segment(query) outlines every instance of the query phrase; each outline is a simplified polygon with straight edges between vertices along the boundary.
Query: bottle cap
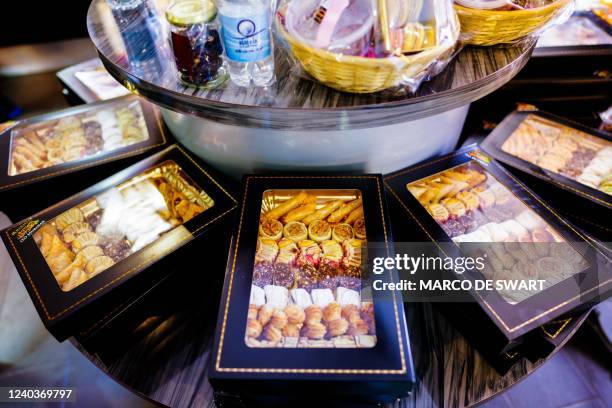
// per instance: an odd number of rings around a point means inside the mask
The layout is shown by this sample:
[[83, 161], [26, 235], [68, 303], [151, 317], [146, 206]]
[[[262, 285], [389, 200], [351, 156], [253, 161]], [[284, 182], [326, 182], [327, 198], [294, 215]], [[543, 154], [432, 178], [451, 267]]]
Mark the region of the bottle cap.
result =
[[176, 0], [168, 7], [165, 14], [168, 22], [173, 25], [180, 26], [187, 26], [200, 23], [206, 23], [212, 21], [216, 16], [217, 10], [212, 0]]

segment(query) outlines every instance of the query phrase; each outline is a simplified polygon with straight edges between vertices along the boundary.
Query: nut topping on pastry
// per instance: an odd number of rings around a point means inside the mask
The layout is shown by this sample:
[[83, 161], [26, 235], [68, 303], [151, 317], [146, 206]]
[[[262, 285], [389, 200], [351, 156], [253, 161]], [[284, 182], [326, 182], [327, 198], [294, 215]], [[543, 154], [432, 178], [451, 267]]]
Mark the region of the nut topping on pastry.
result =
[[277, 220], [262, 217], [259, 228], [259, 234], [264, 238], [272, 239], [273, 240], [277, 240], [281, 238], [283, 233], [283, 226], [281, 222]]
[[316, 220], [311, 223], [308, 228], [308, 231], [310, 239], [316, 242], [322, 242], [331, 238], [331, 227], [327, 221], [321, 220]]

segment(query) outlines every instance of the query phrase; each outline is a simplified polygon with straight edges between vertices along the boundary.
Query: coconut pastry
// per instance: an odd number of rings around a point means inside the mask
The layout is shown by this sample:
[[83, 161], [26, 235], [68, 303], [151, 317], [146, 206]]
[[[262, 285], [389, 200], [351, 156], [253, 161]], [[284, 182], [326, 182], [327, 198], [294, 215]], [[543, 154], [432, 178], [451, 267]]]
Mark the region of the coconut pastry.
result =
[[312, 289], [311, 293], [313, 304], [318, 306], [324, 308], [329, 304], [335, 301], [332, 290], [328, 289]]
[[307, 239], [308, 237], [308, 232], [306, 227], [303, 223], [299, 222], [290, 222], [285, 225], [283, 232], [283, 236], [288, 239], [292, 240], [296, 242]]
[[265, 291], [261, 288], [257, 286], [253, 285], [251, 287], [250, 298], [249, 303], [257, 307], [261, 306], [266, 303], [265, 295]]
[[365, 220], [362, 216], [354, 222], [353, 227], [355, 238], [365, 240], [366, 236]]
[[332, 239], [340, 243], [353, 238], [353, 229], [350, 224], [342, 223], [333, 227], [332, 232]]
[[290, 294], [291, 292], [291, 298], [294, 304], [304, 309], [312, 305], [313, 305], [311, 297], [308, 291], [304, 289], [299, 288], [295, 289], [291, 289]]
[[308, 234], [310, 239], [316, 242], [322, 242], [330, 239], [331, 237], [332, 229], [329, 223], [323, 220], [317, 220], [309, 224], [308, 230]]
[[264, 289], [266, 297], [266, 304], [273, 308], [283, 309], [287, 306], [289, 299], [289, 293], [287, 288], [285, 287], [274, 285], [265, 285]]
[[283, 235], [283, 226], [281, 222], [277, 220], [269, 219], [262, 216], [259, 227], [259, 235], [263, 238], [275, 240], [279, 240]]
[[360, 305], [360, 296], [359, 291], [346, 288], [342, 287], [338, 287], [336, 290], [336, 299], [339, 305], [343, 307], [350, 305], [353, 305], [357, 307]]

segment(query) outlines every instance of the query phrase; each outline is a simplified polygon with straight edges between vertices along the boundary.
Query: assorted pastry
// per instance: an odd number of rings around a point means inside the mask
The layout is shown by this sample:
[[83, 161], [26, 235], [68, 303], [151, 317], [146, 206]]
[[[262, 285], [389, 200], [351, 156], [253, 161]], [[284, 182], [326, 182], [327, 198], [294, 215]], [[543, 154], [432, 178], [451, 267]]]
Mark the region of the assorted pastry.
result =
[[34, 235], [34, 239], [60, 287], [65, 291], [71, 290], [158, 239], [164, 233], [188, 221], [214, 205], [212, 199], [190, 182], [174, 162], [167, 162], [150, 170], [75, 207], [61, 214], [38, 229]]
[[9, 166], [9, 175], [14, 176], [90, 157], [99, 154], [138, 143], [148, 139], [148, 134], [142, 109], [139, 101], [132, 101], [97, 111], [92, 111], [55, 120], [34, 124], [13, 130]]
[[[418, 200], [455, 243], [480, 243], [468, 247], [484, 256], [489, 265], [483, 272], [486, 278], [496, 280], [542, 279], [546, 281], [544, 287], [549, 287], [586, 268], [584, 259], [553, 229], [538, 215], [512, 194], [510, 190], [488, 174], [481, 166], [474, 162], [469, 162], [421, 180], [408, 184], [407, 188]], [[499, 293], [509, 302], [515, 303], [525, 299], [535, 293], [516, 290], [504, 290]]]
[[266, 193], [260, 219], [245, 342], [251, 347], [373, 347], [376, 343], [373, 304], [362, 299], [362, 268], [365, 264], [366, 234], [362, 199], [352, 189], [349, 194], [323, 195], [301, 191], [287, 196], [275, 191]]
[[513, 133], [506, 139], [501, 148], [504, 152], [536, 165], [541, 168], [566, 177], [585, 185], [612, 195], [612, 143], [572, 128], [565, 126], [535, 115], [528, 115]]

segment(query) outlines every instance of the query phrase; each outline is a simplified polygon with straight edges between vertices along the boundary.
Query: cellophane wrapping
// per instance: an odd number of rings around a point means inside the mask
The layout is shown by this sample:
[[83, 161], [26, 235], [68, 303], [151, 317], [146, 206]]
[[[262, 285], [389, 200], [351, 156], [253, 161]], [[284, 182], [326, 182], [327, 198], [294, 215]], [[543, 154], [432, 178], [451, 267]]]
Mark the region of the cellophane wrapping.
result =
[[[415, 92], [422, 82], [441, 72], [455, 54], [459, 32], [459, 23], [453, 8], [452, 0], [337, 0], [333, 1], [307, 0], [281, 0], [277, 9], [275, 28], [277, 40], [287, 48], [294, 74], [315, 80], [325, 85], [341, 91], [354, 93], [393, 92]], [[331, 4], [339, 1], [342, 5], [340, 11]]]

